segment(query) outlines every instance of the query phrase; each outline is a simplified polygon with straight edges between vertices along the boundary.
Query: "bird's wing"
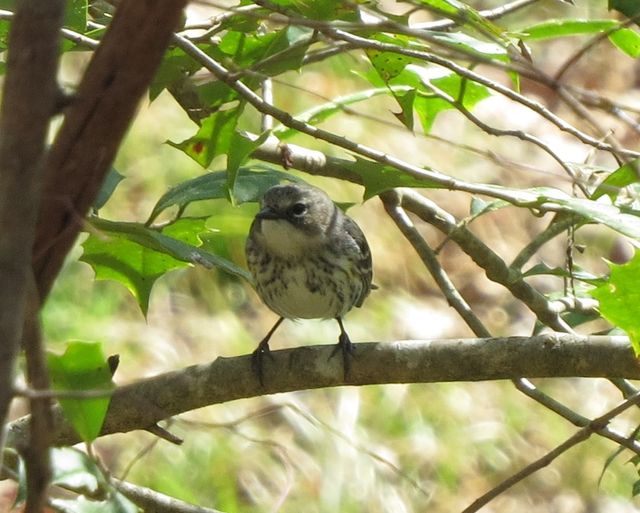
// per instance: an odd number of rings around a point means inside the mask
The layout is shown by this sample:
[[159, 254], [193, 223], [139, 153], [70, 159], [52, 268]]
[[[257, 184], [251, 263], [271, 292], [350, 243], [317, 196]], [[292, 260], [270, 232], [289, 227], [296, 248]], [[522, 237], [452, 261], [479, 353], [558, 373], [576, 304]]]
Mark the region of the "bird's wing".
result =
[[356, 306], [360, 307], [371, 290], [372, 274], [372, 259], [369, 246], [364, 234], [358, 225], [349, 217], [344, 214], [343, 221], [343, 225], [344, 229], [355, 243], [355, 246], [351, 246], [351, 251], [347, 250], [348, 255], [355, 261], [357, 270], [363, 285], [361, 294], [356, 302]]

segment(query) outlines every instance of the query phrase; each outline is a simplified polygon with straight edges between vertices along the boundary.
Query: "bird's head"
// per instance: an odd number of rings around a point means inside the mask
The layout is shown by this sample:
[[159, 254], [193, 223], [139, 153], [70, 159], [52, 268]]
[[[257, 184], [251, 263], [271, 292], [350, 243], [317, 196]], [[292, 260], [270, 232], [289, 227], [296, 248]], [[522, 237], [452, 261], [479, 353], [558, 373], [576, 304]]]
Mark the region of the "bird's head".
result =
[[329, 227], [336, 222], [338, 213], [337, 209], [328, 195], [321, 190], [310, 185], [296, 184], [277, 185], [269, 189], [262, 198], [261, 209], [257, 214], [255, 223], [264, 238], [266, 244], [279, 252], [296, 253], [308, 250], [315, 245], [322, 242]]

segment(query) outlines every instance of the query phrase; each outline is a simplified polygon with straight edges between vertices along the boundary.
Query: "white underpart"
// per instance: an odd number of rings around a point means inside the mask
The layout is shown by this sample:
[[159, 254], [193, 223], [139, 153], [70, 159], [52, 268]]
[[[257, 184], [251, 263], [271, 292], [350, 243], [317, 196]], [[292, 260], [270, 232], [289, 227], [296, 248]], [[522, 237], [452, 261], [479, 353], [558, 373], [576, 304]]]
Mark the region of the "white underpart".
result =
[[337, 306], [332, 294], [323, 295], [317, 293], [312, 293], [305, 285], [305, 274], [304, 269], [298, 267], [286, 270], [285, 272], [287, 276], [285, 278], [288, 282], [287, 293], [282, 295], [277, 302], [277, 313], [287, 318], [296, 318], [309, 319], [320, 318], [329, 319], [344, 314], [341, 312], [337, 312]]
[[261, 224], [261, 231], [264, 238], [264, 243], [271, 252], [284, 259], [298, 259], [298, 265], [283, 269], [283, 281], [288, 283], [286, 293], [280, 296], [276, 304], [272, 302], [269, 306], [278, 314], [287, 318], [324, 318], [328, 319], [344, 315], [348, 309], [339, 304], [333, 294], [321, 294], [317, 292], [312, 292], [306, 287], [307, 273], [304, 264], [306, 257], [318, 247], [321, 236], [310, 236], [300, 230], [294, 228], [286, 220], [263, 220]]
[[284, 258], [288, 258], [305, 254], [317, 244], [317, 239], [308, 235], [302, 231], [293, 227], [287, 220], [265, 220], [261, 222], [261, 230], [264, 238], [264, 242], [268, 249], [273, 253]]

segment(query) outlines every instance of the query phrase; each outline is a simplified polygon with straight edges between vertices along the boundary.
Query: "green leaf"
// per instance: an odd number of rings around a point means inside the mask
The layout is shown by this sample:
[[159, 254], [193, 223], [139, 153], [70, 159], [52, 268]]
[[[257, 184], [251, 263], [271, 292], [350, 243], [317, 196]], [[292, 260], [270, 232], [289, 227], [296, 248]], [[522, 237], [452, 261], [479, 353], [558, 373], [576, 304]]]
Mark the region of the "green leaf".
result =
[[366, 160], [356, 156], [356, 162], [345, 166], [351, 171], [357, 174], [362, 178], [365, 188], [364, 199], [365, 201], [379, 194], [384, 191], [397, 187], [421, 187], [425, 188], [429, 187], [440, 188], [439, 184], [425, 180], [421, 180], [399, 170], [391, 166], [384, 165], [376, 162]]
[[366, 54], [377, 73], [384, 82], [387, 82], [401, 73], [407, 65], [414, 61], [412, 59], [399, 53], [389, 52], [382, 52], [377, 50], [367, 49]]
[[413, 74], [418, 80], [417, 85], [419, 94], [415, 97], [414, 107], [425, 133], [429, 132], [438, 114], [443, 111], [456, 108], [451, 102], [434, 95], [430, 87], [424, 84], [429, 84], [449, 97], [456, 102], [460, 102], [466, 110], [471, 110], [478, 102], [492, 95], [485, 86], [465, 79], [454, 73], [445, 72], [434, 75], [433, 71], [416, 66], [409, 66], [406, 70], [406, 75]]
[[64, 20], [64, 26], [82, 34], [86, 31], [87, 25], [87, 16], [88, 0], [71, 0], [66, 3], [65, 17]]
[[[599, 314], [594, 311], [585, 313], [576, 311], [568, 311], [561, 314], [562, 319], [571, 327], [574, 328], [587, 323], [595, 321], [601, 318]], [[545, 328], [543, 325], [543, 329]]]
[[171, 48], [166, 52], [149, 88], [149, 96], [152, 101], [165, 89], [177, 83], [181, 83], [185, 78], [200, 69], [202, 65], [186, 54], [179, 48]]
[[351, 2], [343, 0], [315, 0], [311, 1], [305, 0], [273, 0], [273, 4], [284, 8], [293, 14], [297, 14], [310, 19], [331, 21], [335, 20], [350, 21], [359, 21], [357, 15], [358, 11]]
[[471, 55], [475, 54], [480, 56], [505, 62], [509, 60], [509, 53], [505, 46], [499, 44], [478, 39], [461, 32], [444, 32], [426, 31], [429, 36], [445, 45], [462, 51]]
[[500, 209], [505, 207], [509, 205], [509, 203], [503, 200], [496, 200], [488, 202], [481, 199], [473, 195], [471, 202], [470, 209], [470, 214], [473, 220], [474, 219], [480, 216]]
[[628, 28], [622, 28], [609, 35], [609, 40], [619, 49], [626, 54], [634, 59], [640, 57], [640, 34], [632, 29]]
[[70, 488], [77, 491], [81, 491], [87, 495], [95, 495], [106, 483], [101, 472], [92, 459], [85, 453], [77, 449], [69, 447], [51, 449], [52, 474], [51, 483], [57, 485]]
[[[195, 87], [195, 91], [199, 99], [200, 105], [204, 106], [209, 109], [214, 110], [230, 102], [236, 101], [239, 97], [237, 92], [222, 82], [216, 80], [211, 82], [200, 85]], [[246, 85], [250, 85], [249, 81]]]
[[436, 12], [460, 24], [470, 26], [494, 39], [504, 42], [506, 45], [510, 43], [503, 30], [497, 25], [484, 17], [476, 10], [465, 3], [455, 0], [419, 0], [418, 3], [426, 6], [431, 10]]
[[[192, 202], [197, 201], [229, 198], [227, 171], [214, 171], [183, 182], [167, 191], [156, 203], [146, 224], [150, 224], [166, 209], [177, 205], [181, 211]], [[260, 166], [253, 166], [240, 168], [234, 183], [233, 197], [235, 198], [236, 204], [257, 201], [267, 189], [284, 181], [301, 181], [293, 175], [271, 168]]]
[[[467, 80], [452, 72], [431, 67], [426, 67], [416, 64], [409, 64], [398, 74], [388, 81], [389, 89], [402, 109], [401, 113], [396, 115], [407, 128], [413, 130], [413, 109], [417, 113], [424, 131], [428, 134], [435, 119], [439, 113], [445, 110], [455, 109], [454, 102], [461, 102], [464, 107], [470, 111], [477, 103], [491, 95], [490, 89], [480, 84]], [[377, 76], [370, 74], [364, 77], [376, 86]], [[446, 100], [435, 95], [433, 88], [449, 97], [451, 101]]]
[[[546, 192], [542, 193], [539, 200], [543, 206], [546, 203], [553, 204], [562, 207], [564, 211], [576, 213], [591, 221], [605, 225], [623, 234], [640, 241], [640, 219], [637, 215], [624, 212], [621, 208], [586, 199], [574, 198], [554, 189], [545, 189]], [[546, 196], [546, 193], [554, 191], [554, 196]]]
[[[188, 266], [189, 260], [177, 258], [155, 242], [154, 235], [160, 236], [165, 245], [179, 244], [179, 241], [150, 229], [143, 230], [137, 233], [135, 228], [141, 226], [135, 223], [116, 223], [92, 218], [92, 224], [101, 231], [91, 233], [88, 239], [82, 244], [84, 252], [80, 259], [90, 265], [95, 270], [97, 280], [112, 280], [123, 284], [135, 297], [144, 315], [147, 315], [151, 291], [155, 281], [171, 270]], [[185, 224], [190, 228], [186, 231], [197, 234], [205, 230], [205, 219], [184, 219], [165, 227], [165, 231], [178, 230]]]
[[590, 292], [593, 297], [599, 301], [599, 309], [603, 317], [615, 326], [624, 330], [628, 334], [636, 356], [640, 355], [640, 316], [638, 310], [640, 303], [640, 251], [634, 255], [633, 259], [623, 265], [609, 264], [611, 272], [608, 281]]
[[250, 138], [237, 132], [234, 133], [227, 157], [227, 190], [231, 193], [230, 196], [232, 203], [236, 204], [237, 200], [234, 194], [235, 186], [241, 165], [245, 163], [256, 149], [263, 144], [270, 134], [266, 131], [257, 138]]
[[125, 177], [112, 167], [109, 171], [106, 177], [95, 201], [93, 207], [96, 211], [103, 207], [112, 195], [118, 185]]
[[216, 156], [228, 153], [235, 136], [236, 126], [244, 104], [241, 104], [233, 108], [226, 110], [217, 112], [204, 119], [196, 134], [192, 137], [179, 143], [168, 141], [168, 144], [182, 151], [206, 169]]
[[590, 34], [595, 34], [610, 30], [621, 24], [614, 20], [563, 19], [557, 20], [552, 20], [526, 27], [518, 30], [520, 37], [526, 40], [538, 40], [561, 37]]
[[614, 201], [617, 197], [620, 189], [639, 181], [640, 165], [640, 158], [633, 161], [622, 166], [613, 172], [602, 182], [598, 186], [591, 196], [592, 199], [597, 199], [606, 194]]
[[236, 69], [249, 68], [271, 75], [276, 75], [288, 70], [300, 69], [303, 58], [313, 37], [313, 33], [311, 29], [296, 27], [288, 27], [278, 31], [262, 33], [250, 33], [235, 31], [230, 31], [223, 37], [218, 45], [218, 49], [223, 53]]
[[[407, 93], [413, 92], [415, 88], [408, 86], [392, 86], [388, 87], [378, 87], [361, 91], [340, 97], [326, 103], [310, 109], [302, 113], [295, 116], [295, 118], [308, 124], [317, 125], [336, 114], [350, 112], [347, 106], [378, 96], [383, 95]], [[277, 136], [281, 140], [289, 138], [299, 133], [297, 131], [281, 124], [273, 130], [273, 134]]]
[[[86, 33], [87, 23], [87, 0], [70, 0], [66, 5], [64, 23], [64, 27], [72, 30], [81, 34]], [[62, 41], [62, 51], [64, 52], [72, 50], [76, 48], [77, 44], [65, 38]]]
[[[82, 513], [91, 512], [118, 513], [134, 513], [138, 511], [137, 507], [112, 486], [94, 460], [85, 453], [75, 448], [65, 447], [61, 448], [51, 448], [50, 452], [52, 473], [51, 484], [66, 488], [84, 496], [93, 497], [99, 496], [105, 500], [95, 501], [80, 497], [76, 500], [56, 501], [56, 506], [62, 507], [61, 511]], [[18, 495], [15, 502], [20, 505], [26, 498], [26, 474], [23, 470], [24, 464], [20, 459], [20, 478]]]
[[521, 275], [524, 277], [528, 277], [542, 275], [547, 275], [565, 278], [570, 278], [592, 284], [601, 284], [604, 280], [578, 267], [574, 267], [573, 274], [569, 273], [567, 269], [559, 267], [551, 267], [543, 262], [534, 265]]
[[[270, 76], [275, 76], [291, 70], [300, 70], [303, 60], [314, 37], [314, 30], [304, 27], [300, 27], [290, 26], [278, 33], [278, 39], [284, 41], [286, 46], [282, 49], [265, 55], [262, 60], [255, 62], [252, 67], [257, 71]], [[276, 39], [275, 44], [275, 48], [281, 46], [280, 42]]]
[[225, 272], [252, 282], [252, 277], [247, 271], [228, 260], [200, 248], [200, 236], [205, 230], [206, 218], [184, 218], [164, 227], [162, 233], [138, 223], [116, 222], [93, 217], [90, 221], [94, 229], [88, 239], [82, 244], [84, 252], [80, 260], [90, 264], [96, 273], [96, 279], [117, 281], [127, 287], [137, 300], [145, 317], [148, 311], [150, 293], [155, 281], [171, 270], [195, 264], [218, 268]]
[[[59, 355], [48, 353], [48, 361], [54, 391], [84, 392], [95, 391], [109, 391], [114, 388], [109, 367], [103, 353], [101, 344], [90, 342], [69, 342], [65, 354]], [[91, 442], [99, 435], [110, 401], [110, 395], [103, 397], [81, 398], [60, 398], [59, 402], [66, 417], [82, 439], [86, 442]]]
[[487, 195], [500, 198], [519, 207], [536, 208], [577, 214], [583, 217], [588, 221], [605, 225], [623, 234], [640, 241], [640, 211], [619, 207], [592, 200], [573, 197], [564, 192], [554, 188], [512, 189], [495, 185], [481, 185]]

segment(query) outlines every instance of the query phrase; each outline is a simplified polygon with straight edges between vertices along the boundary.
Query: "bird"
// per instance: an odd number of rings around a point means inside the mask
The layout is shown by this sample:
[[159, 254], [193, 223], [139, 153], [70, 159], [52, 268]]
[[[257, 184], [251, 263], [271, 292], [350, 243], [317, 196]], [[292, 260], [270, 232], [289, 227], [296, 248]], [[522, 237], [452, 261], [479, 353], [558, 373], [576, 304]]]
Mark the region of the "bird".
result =
[[308, 184], [296, 182], [272, 186], [264, 194], [260, 203], [260, 208], [251, 225], [245, 249], [248, 268], [253, 277], [257, 293], [261, 299], [279, 318], [259, 344], [252, 355], [253, 367], [258, 376], [260, 383], [264, 384], [263, 369], [265, 356], [270, 354], [269, 339], [285, 319], [336, 319], [340, 330], [339, 341], [330, 357], [341, 351], [345, 381], [348, 376], [354, 347], [344, 327], [343, 318], [353, 307], [361, 307], [372, 288], [372, 259], [369, 245], [360, 227], [336, 205], [324, 191]]

